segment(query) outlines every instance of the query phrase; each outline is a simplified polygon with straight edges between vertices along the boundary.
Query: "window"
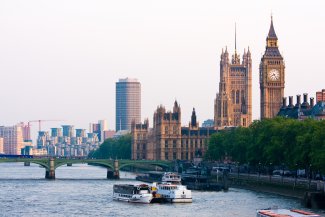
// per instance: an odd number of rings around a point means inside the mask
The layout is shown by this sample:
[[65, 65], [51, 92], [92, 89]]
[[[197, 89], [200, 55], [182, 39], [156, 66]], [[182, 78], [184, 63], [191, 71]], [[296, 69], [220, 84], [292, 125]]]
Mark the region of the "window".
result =
[[176, 140], [173, 140], [173, 148], [176, 148], [177, 142]]
[[240, 93], [238, 89], [236, 92], [236, 104], [239, 104], [240, 100], [239, 97], [240, 99]]

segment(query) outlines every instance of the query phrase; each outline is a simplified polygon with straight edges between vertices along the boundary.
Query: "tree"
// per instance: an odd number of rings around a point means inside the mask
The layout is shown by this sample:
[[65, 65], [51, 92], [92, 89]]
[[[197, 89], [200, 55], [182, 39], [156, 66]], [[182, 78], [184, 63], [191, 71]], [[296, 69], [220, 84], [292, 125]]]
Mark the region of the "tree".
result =
[[124, 135], [117, 138], [110, 138], [105, 140], [100, 146], [97, 150], [92, 153], [89, 154], [89, 157], [104, 159], [110, 159], [108, 158], [116, 159], [114, 158], [121, 159], [131, 159], [131, 134], [126, 134], [128, 135]]

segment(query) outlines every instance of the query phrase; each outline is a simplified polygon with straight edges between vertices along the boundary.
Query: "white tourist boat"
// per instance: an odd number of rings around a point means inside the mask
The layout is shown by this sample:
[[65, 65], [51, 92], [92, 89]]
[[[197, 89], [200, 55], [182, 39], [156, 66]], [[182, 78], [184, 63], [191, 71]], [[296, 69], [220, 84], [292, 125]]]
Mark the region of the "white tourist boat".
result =
[[180, 184], [164, 183], [153, 183], [152, 188], [153, 190], [153, 194], [158, 196], [165, 201], [173, 203], [191, 203], [192, 199], [191, 190], [188, 190], [186, 186]]
[[162, 182], [165, 183], [180, 184], [181, 184], [181, 176], [175, 173], [171, 172], [165, 172], [162, 177]]
[[310, 212], [308, 212], [301, 210], [294, 209], [290, 210], [286, 209], [280, 209], [274, 208], [276, 209], [270, 209], [258, 210], [257, 213], [256, 217], [318, 217], [321, 216]]
[[123, 184], [117, 184], [113, 186], [113, 199], [116, 200], [128, 202], [137, 203], [151, 203], [153, 196], [148, 185], [144, 184], [137, 185]]

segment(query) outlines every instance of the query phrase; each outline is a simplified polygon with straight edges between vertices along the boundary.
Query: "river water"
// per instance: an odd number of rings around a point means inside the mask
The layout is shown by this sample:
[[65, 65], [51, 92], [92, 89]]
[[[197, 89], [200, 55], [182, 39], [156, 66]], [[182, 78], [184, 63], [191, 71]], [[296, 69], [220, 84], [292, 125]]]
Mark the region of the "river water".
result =
[[299, 200], [279, 196], [270, 194], [259, 193], [240, 189], [231, 189], [227, 192], [214, 192], [192, 191], [193, 203], [189, 204], [133, 204], [115, 201], [112, 200], [112, 188], [114, 183], [140, 183], [134, 179], [135, 174], [121, 172], [121, 180], [115, 181], [106, 179], [106, 169], [98, 167], [85, 165], [81, 164], [70, 167], [63, 166], [56, 169], [56, 180], [44, 180], [45, 170], [34, 164], [28, 167], [24, 167], [22, 163], [0, 163], [0, 216], [114, 216], [193, 216], [204, 217], [208, 216], [221, 217], [231, 217], [235, 216], [246, 217], [255, 217], [256, 209], [267, 208], [267, 207], [276, 206], [283, 208], [303, 208]]

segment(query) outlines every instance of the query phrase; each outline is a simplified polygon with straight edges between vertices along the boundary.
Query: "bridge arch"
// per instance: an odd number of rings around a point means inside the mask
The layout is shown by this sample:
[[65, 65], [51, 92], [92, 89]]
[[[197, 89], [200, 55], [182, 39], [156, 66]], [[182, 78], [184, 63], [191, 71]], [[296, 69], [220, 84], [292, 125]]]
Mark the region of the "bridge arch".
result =
[[93, 163], [104, 167], [107, 168], [114, 170], [114, 168], [113, 164], [109, 162], [97, 161], [90, 161], [92, 162], [85, 161], [79, 160], [81, 161], [73, 160], [65, 160], [67, 161], [59, 162], [55, 163], [55, 169], [56, 169], [61, 166], [71, 163], [72, 164], [86, 164]]
[[125, 167], [129, 166], [140, 165], [144, 165], [144, 164], [146, 165], [159, 166], [166, 169], [169, 169], [171, 165], [163, 163], [155, 162], [128, 162], [130, 163], [125, 163], [119, 166], [119, 170], [120, 170]]

